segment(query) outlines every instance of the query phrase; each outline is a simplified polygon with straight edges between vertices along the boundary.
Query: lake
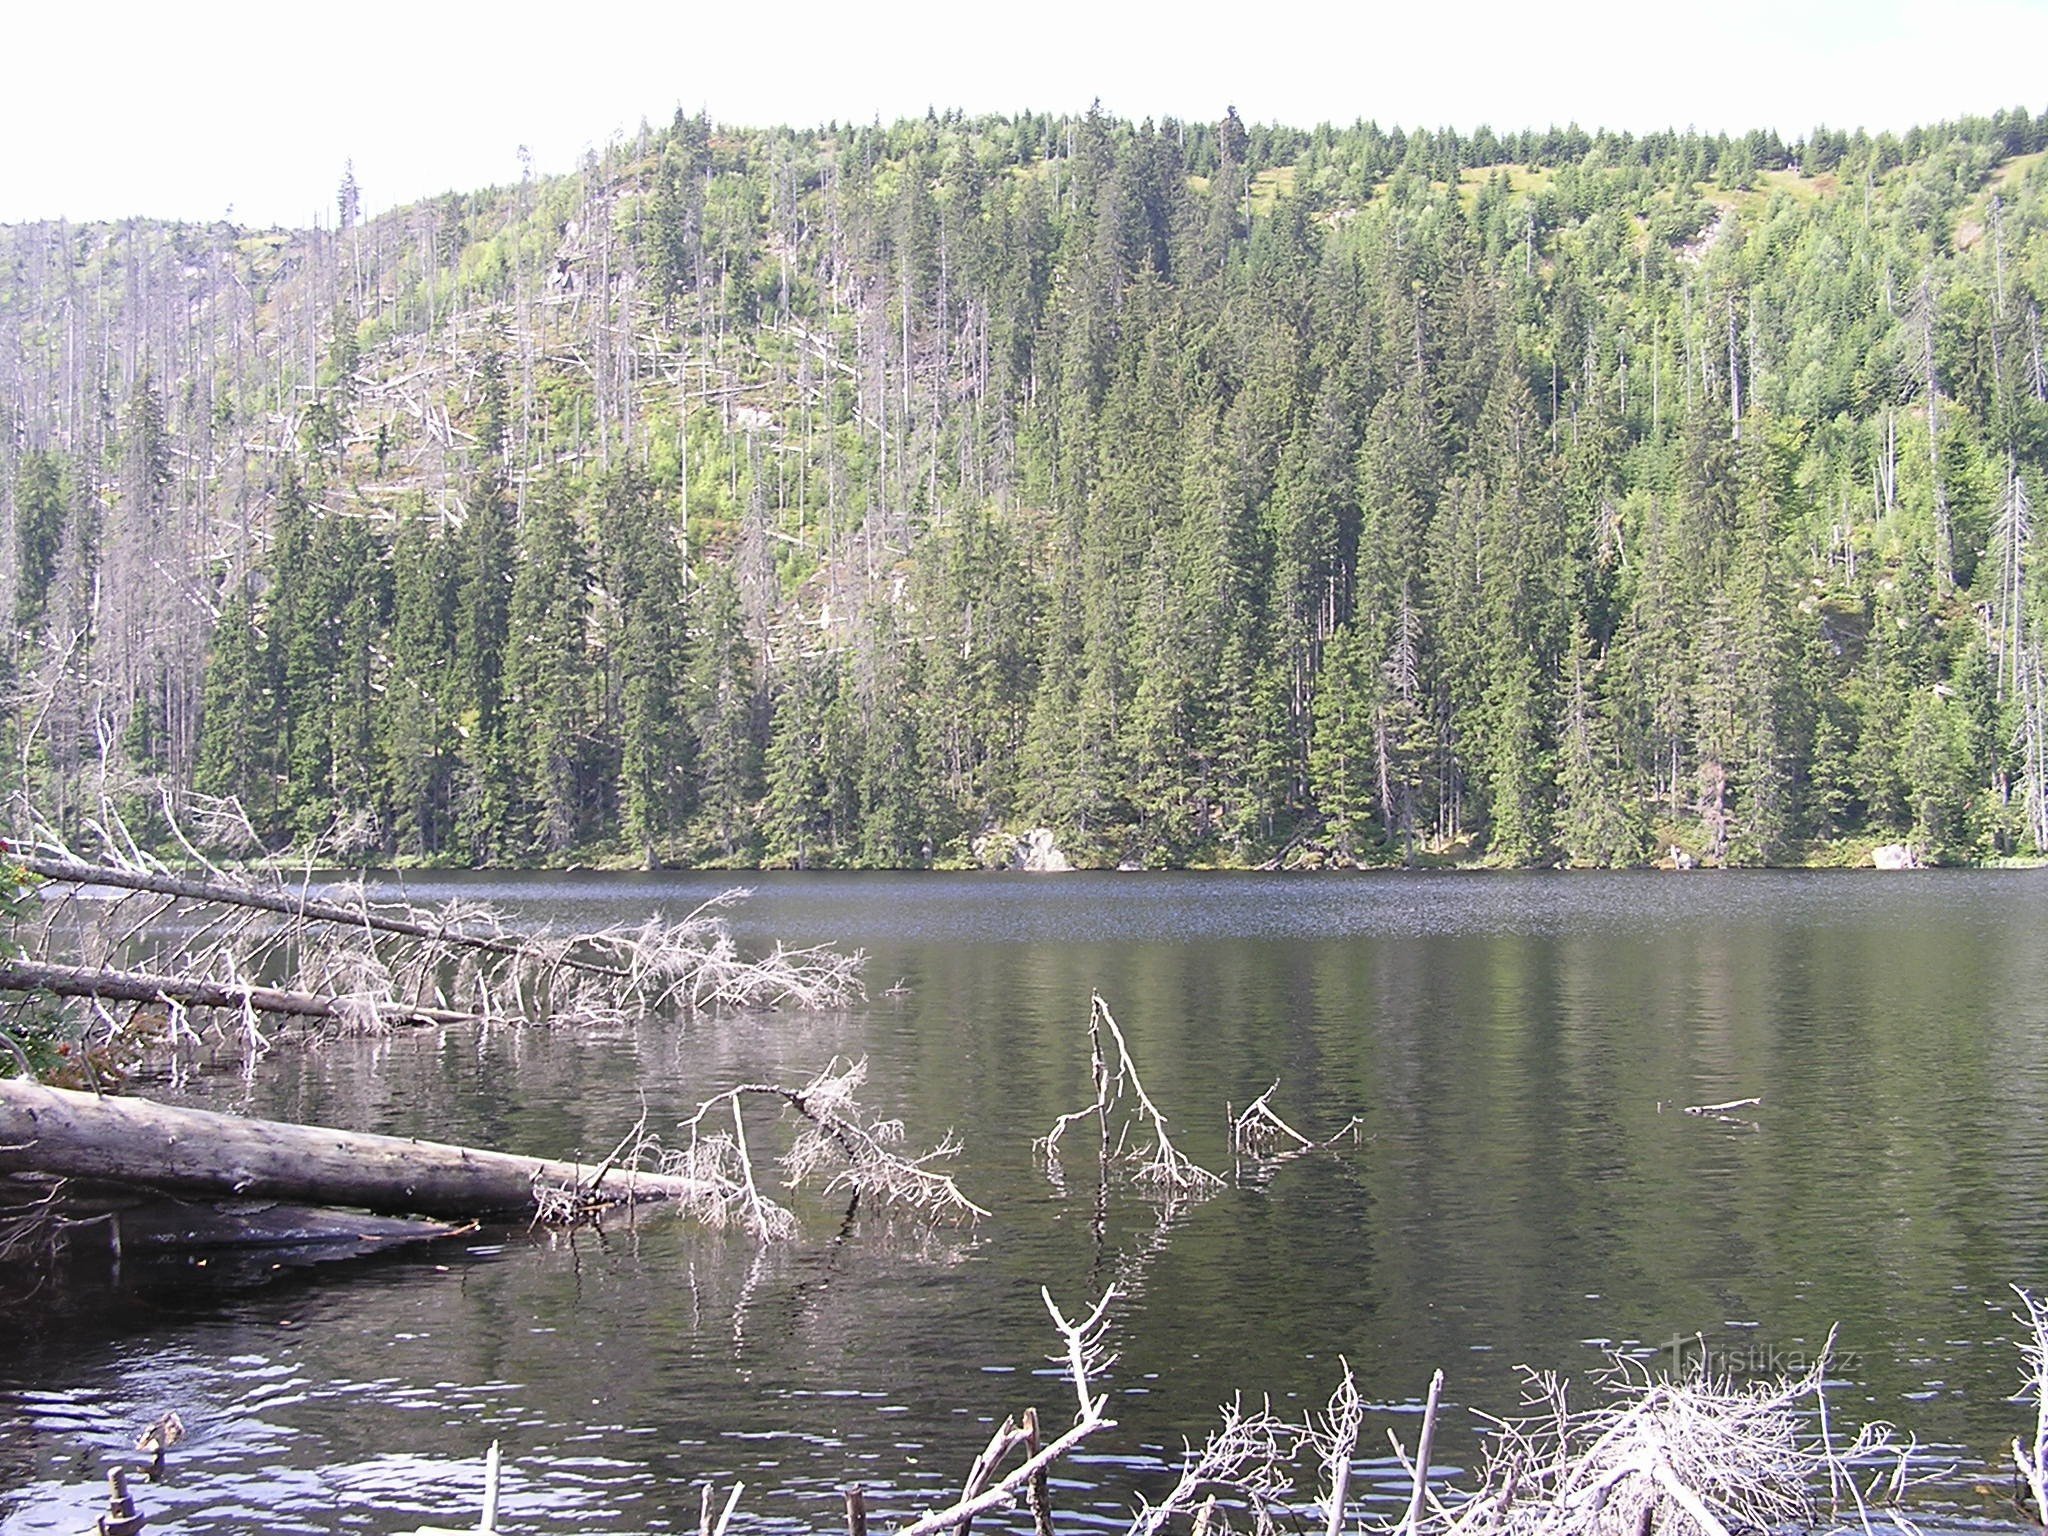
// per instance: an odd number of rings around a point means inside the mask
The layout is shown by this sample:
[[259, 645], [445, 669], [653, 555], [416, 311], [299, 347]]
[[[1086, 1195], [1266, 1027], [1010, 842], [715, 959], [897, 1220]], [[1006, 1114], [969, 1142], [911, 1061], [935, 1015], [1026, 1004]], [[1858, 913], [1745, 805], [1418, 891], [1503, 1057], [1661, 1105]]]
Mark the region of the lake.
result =
[[[167, 1409], [189, 1427], [166, 1484], [140, 1490], [154, 1529], [389, 1532], [476, 1519], [485, 1447], [504, 1445], [504, 1523], [523, 1532], [695, 1530], [701, 1481], [746, 1482], [737, 1530], [838, 1530], [844, 1484], [866, 1483], [879, 1526], [955, 1489], [996, 1420], [1033, 1403], [1054, 1423], [1071, 1412], [1038, 1288], [1077, 1311], [1113, 1280], [1113, 1428], [1055, 1483], [1064, 1523], [1111, 1528], [1235, 1392], [1295, 1411], [1326, 1398], [1345, 1357], [1370, 1404], [1361, 1493], [1390, 1514], [1405, 1491], [1385, 1431], [1412, 1443], [1431, 1370], [1447, 1373], [1439, 1474], [1470, 1463], [1479, 1412], [1513, 1410], [1524, 1365], [1588, 1374], [1612, 1347], [1648, 1356], [1684, 1340], [1737, 1371], [1800, 1365], [1839, 1328], [1833, 1404], [1843, 1419], [1887, 1418], [1920, 1436], [1934, 1499], [1962, 1521], [2008, 1511], [2002, 1447], [2032, 1422], [2021, 1403], [2010, 1283], [2048, 1286], [2048, 872], [1575, 875], [768, 875], [732, 919], [744, 945], [826, 942], [867, 951], [870, 1001], [848, 1013], [740, 1015], [599, 1031], [426, 1029], [274, 1052], [252, 1071], [201, 1078], [182, 1097], [215, 1107], [560, 1156], [602, 1157], [639, 1116], [670, 1129], [702, 1099], [743, 1080], [800, 1081], [835, 1058], [866, 1057], [868, 1106], [902, 1118], [916, 1146], [956, 1132], [962, 1186], [993, 1214], [977, 1226], [934, 1229], [807, 1200], [801, 1239], [769, 1249], [656, 1212], [575, 1231], [485, 1230], [417, 1256], [394, 1255], [258, 1287], [131, 1286], [79, 1298], [60, 1321], [16, 1301], [0, 1356], [0, 1533], [74, 1532], [92, 1524], [110, 1465]], [[1230, 1180], [1217, 1195], [1170, 1211], [1121, 1186], [1096, 1231], [1093, 1164], [1078, 1150], [1057, 1187], [1032, 1147], [1060, 1114], [1089, 1103], [1089, 995], [1107, 999], [1182, 1150]], [[412, 876], [413, 899], [488, 898], [526, 922], [581, 926], [685, 910], [733, 881], [720, 875]], [[1278, 1165], [1232, 1167], [1226, 1116], [1278, 1081], [1274, 1107], [1311, 1136], [1360, 1120], [1360, 1140]], [[1684, 1115], [1680, 1106], [1757, 1096], [1727, 1120]]]

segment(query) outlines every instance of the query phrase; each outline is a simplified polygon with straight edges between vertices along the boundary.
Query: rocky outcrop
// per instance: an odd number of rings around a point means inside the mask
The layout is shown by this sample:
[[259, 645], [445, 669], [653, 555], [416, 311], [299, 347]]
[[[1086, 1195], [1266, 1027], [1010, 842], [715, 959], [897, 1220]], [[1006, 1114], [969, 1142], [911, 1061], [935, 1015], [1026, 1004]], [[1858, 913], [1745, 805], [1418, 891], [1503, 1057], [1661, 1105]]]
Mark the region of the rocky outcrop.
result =
[[1027, 832], [1019, 841], [1016, 868], [1027, 872], [1050, 873], [1070, 872], [1072, 866], [1056, 842], [1055, 834], [1050, 829], [1038, 828]]
[[1048, 828], [1035, 828], [1021, 834], [989, 833], [975, 839], [972, 849], [977, 861], [985, 868], [1037, 873], [1055, 873], [1070, 872], [1072, 865], [1058, 845], [1055, 833]]
[[1887, 844], [1873, 849], [1871, 856], [1873, 867], [1882, 870], [1908, 870], [1920, 867], [1915, 851], [1907, 844]]

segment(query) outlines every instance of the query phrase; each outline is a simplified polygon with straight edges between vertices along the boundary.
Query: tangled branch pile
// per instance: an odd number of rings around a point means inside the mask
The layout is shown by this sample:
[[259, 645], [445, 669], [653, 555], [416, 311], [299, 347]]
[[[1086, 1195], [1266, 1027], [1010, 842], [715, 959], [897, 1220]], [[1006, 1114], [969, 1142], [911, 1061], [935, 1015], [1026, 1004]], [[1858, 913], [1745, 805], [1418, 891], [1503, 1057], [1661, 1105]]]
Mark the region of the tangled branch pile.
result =
[[[1638, 1362], [1619, 1357], [1601, 1380], [1602, 1400], [1588, 1409], [1570, 1406], [1567, 1380], [1548, 1373], [1531, 1373], [1525, 1415], [1496, 1421], [1477, 1489], [1447, 1502], [1430, 1496], [1416, 1536], [1519, 1536], [1566, 1530], [1592, 1536], [1724, 1536], [1743, 1531], [1800, 1528], [1872, 1529], [1872, 1510], [1894, 1500], [1905, 1488], [1906, 1451], [1886, 1424], [1865, 1425], [1847, 1445], [1836, 1444], [1829, 1427], [1823, 1384], [1829, 1357], [1827, 1351], [1799, 1378], [1742, 1385], [1701, 1375], [1674, 1381], [1654, 1376]], [[1910, 1531], [1902, 1516], [1887, 1514], [1888, 1525]]]
[[[268, 1045], [265, 1019], [298, 1016], [348, 1033], [377, 1033], [398, 1024], [538, 1019], [578, 1025], [717, 1008], [835, 1008], [860, 997], [861, 954], [777, 945], [766, 956], [744, 956], [723, 914], [749, 892], [728, 890], [675, 921], [650, 920], [585, 932], [519, 931], [487, 904], [457, 900], [430, 907], [372, 894], [361, 882], [314, 888], [308, 870], [292, 885], [279, 871], [228, 872], [191, 851], [203, 874], [173, 871], [114, 824], [91, 859], [81, 857], [46, 828], [16, 850], [20, 865], [46, 883], [45, 898], [16, 929], [12, 955], [0, 964], [0, 989], [74, 998], [85, 1013], [72, 1027], [82, 1047], [68, 1065], [83, 1087], [119, 1073], [149, 1046], [199, 1044], [201, 1022], [252, 1051]], [[123, 1018], [117, 1004], [138, 1005]]]

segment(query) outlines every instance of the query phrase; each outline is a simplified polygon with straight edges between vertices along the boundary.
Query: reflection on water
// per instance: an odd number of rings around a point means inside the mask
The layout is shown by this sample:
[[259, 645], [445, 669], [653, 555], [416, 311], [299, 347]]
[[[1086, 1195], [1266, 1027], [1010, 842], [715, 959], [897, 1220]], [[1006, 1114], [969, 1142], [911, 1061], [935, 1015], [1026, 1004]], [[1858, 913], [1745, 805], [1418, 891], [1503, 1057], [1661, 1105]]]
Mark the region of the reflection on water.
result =
[[[1473, 1410], [1513, 1406], [1520, 1363], [1584, 1373], [1610, 1345], [1646, 1351], [1697, 1335], [1735, 1365], [1811, 1351], [1839, 1323], [1841, 1411], [1897, 1419], [1963, 1469], [1953, 1500], [2022, 1425], [2007, 1283], [2048, 1284], [2048, 884], [2038, 875], [1770, 875], [1731, 877], [763, 877], [735, 921], [744, 941], [836, 942], [870, 951], [871, 1005], [824, 1019], [782, 1014], [596, 1033], [426, 1031], [273, 1056], [254, 1077], [197, 1082], [192, 1097], [240, 1110], [561, 1155], [601, 1156], [642, 1110], [660, 1127], [739, 1080], [804, 1077], [835, 1055], [870, 1058], [869, 1103], [931, 1142], [950, 1126], [966, 1143], [962, 1183], [994, 1219], [929, 1236], [869, 1219], [839, 1242], [839, 1210], [811, 1205], [805, 1241], [769, 1252], [659, 1216], [574, 1234], [483, 1233], [443, 1251], [224, 1297], [118, 1295], [61, 1327], [29, 1306], [11, 1310], [22, 1341], [0, 1355], [0, 1532], [74, 1531], [91, 1525], [109, 1464], [157, 1414], [176, 1408], [192, 1433], [145, 1505], [183, 1531], [397, 1529], [475, 1519], [485, 1445], [504, 1442], [506, 1523], [529, 1532], [694, 1529], [700, 1479], [747, 1482], [742, 1508], [758, 1526], [836, 1528], [844, 1483], [866, 1481], [880, 1521], [945, 1496], [1001, 1416], [1029, 1403], [1064, 1414], [1038, 1287], [1076, 1306], [1118, 1278], [1116, 1429], [1068, 1473], [1058, 1504], [1105, 1526], [1233, 1391], [1320, 1405], [1346, 1355], [1376, 1409], [1366, 1447], [1405, 1435], [1432, 1368], [1447, 1370], [1446, 1462], [1470, 1456]], [[1226, 1168], [1226, 1112], [1280, 1079], [1276, 1108], [1312, 1135], [1362, 1116], [1364, 1142], [1246, 1177], [1159, 1229], [1157, 1209], [1120, 1191], [1096, 1242], [1092, 1169], [1070, 1160], [1064, 1197], [1035, 1165], [1031, 1141], [1089, 1095], [1085, 1031], [1090, 990], [1108, 996], [1181, 1147], [1210, 1168]], [[588, 876], [410, 880], [413, 898], [484, 897], [564, 926], [679, 911], [722, 887], [718, 876]], [[1737, 1123], [1681, 1115], [1677, 1105], [1763, 1095]], [[1396, 1467], [1361, 1467], [1369, 1496], [1404, 1493]]]

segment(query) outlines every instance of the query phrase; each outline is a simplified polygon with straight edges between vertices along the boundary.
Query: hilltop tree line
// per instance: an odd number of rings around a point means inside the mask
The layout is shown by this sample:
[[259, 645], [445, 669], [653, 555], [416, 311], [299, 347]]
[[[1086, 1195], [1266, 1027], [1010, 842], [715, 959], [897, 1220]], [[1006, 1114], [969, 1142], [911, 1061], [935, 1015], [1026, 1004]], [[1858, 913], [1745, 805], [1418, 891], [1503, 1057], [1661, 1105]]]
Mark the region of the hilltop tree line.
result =
[[687, 117], [591, 157], [580, 173], [364, 217], [351, 175], [333, 228], [288, 235], [185, 226], [0, 230], [11, 668], [10, 777], [61, 823], [171, 787], [234, 799], [274, 849], [349, 826], [361, 853], [464, 864], [599, 857], [903, 867], [965, 858], [983, 832], [1045, 825], [1088, 861], [1631, 863], [1676, 844], [1728, 862], [1778, 863], [1896, 838], [1947, 860], [2048, 851], [2044, 564], [2030, 515], [2048, 460], [2041, 298], [2048, 289], [2048, 117], [2015, 112], [1894, 135], [1439, 134], [1116, 121], [1100, 114], [741, 132]]

